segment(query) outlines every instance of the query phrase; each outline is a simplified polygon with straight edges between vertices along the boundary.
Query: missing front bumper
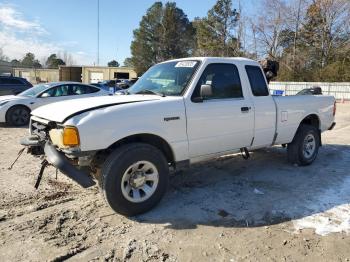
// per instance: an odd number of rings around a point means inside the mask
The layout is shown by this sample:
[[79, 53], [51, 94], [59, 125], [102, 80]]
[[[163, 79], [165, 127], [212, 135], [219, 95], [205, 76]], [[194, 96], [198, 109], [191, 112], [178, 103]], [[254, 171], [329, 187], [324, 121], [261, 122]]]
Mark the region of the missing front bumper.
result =
[[61, 172], [84, 188], [90, 187], [96, 184], [90, 175], [86, 172], [77, 168], [67, 159], [65, 155], [57, 150], [51, 143], [46, 141], [40, 140], [40, 138], [36, 136], [31, 136], [21, 139], [20, 143], [28, 148], [28, 152], [34, 155], [45, 155], [46, 161], [61, 171]]
[[90, 175], [83, 171], [78, 169], [68, 161], [64, 155], [56, 150], [57, 149], [48, 142], [45, 143], [44, 149], [45, 155], [48, 162], [57, 168], [64, 174], [76, 182], [84, 188], [87, 188], [92, 186], [95, 185], [95, 182]]

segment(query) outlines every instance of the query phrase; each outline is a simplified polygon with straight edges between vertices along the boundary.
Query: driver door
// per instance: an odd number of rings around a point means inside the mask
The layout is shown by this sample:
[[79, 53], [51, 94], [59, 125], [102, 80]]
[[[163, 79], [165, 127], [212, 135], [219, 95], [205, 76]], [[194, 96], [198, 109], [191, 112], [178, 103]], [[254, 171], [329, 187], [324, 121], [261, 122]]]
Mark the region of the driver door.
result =
[[[206, 66], [204, 71], [193, 92], [191, 100], [186, 100], [187, 130], [189, 145], [189, 152], [190, 158], [194, 158], [224, 152], [233, 151], [240, 148], [249, 146], [252, 142], [254, 125], [254, 116], [253, 107], [250, 100], [244, 97], [238, 70], [235, 64], [227, 63], [213, 63]], [[212, 89], [212, 95], [203, 99], [197, 99], [200, 95], [200, 89], [201, 85], [211, 85]]]

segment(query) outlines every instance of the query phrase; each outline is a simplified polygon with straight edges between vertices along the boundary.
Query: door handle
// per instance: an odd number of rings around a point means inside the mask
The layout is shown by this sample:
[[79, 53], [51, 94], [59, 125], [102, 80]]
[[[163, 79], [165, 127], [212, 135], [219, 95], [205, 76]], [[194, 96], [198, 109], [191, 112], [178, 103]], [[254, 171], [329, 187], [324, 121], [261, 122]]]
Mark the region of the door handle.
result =
[[241, 112], [248, 112], [251, 108], [252, 107], [241, 107]]

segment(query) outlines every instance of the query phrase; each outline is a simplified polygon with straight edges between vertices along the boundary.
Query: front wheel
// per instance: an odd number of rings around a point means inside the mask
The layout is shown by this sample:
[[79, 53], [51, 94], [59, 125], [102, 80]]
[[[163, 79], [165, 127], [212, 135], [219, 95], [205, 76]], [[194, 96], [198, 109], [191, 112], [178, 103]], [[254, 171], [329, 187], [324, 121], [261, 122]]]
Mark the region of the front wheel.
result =
[[288, 156], [288, 160], [290, 163], [304, 166], [310, 164], [316, 159], [318, 152], [320, 144], [320, 135], [318, 130], [314, 126], [308, 125], [301, 125], [298, 130], [292, 142], [288, 144], [287, 151]]
[[169, 168], [166, 159], [160, 150], [148, 144], [136, 143], [122, 146], [114, 151], [106, 160], [102, 168], [102, 187], [105, 198], [107, 202], [114, 211], [123, 215], [131, 216], [146, 212], [156, 205], [159, 202], [166, 191], [169, 178]]

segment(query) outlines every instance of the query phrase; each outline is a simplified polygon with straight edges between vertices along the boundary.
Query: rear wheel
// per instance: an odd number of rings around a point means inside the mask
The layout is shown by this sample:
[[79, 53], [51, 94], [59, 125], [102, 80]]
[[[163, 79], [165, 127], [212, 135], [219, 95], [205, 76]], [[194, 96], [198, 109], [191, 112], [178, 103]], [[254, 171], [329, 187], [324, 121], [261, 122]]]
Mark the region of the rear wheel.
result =
[[166, 191], [169, 177], [169, 169], [168, 164], [163, 154], [159, 149], [147, 144], [137, 143], [123, 146], [115, 150], [106, 160], [102, 168], [102, 188], [106, 200], [112, 209], [116, 212], [124, 215], [131, 216], [143, 213], [149, 210], [159, 202]]
[[315, 160], [317, 156], [320, 143], [320, 136], [319, 132], [316, 127], [309, 125], [301, 125], [298, 130], [292, 142], [288, 144], [287, 151], [288, 157], [288, 161], [293, 164], [302, 165], [302, 166], [311, 164]]
[[14, 126], [21, 126], [28, 125], [30, 118], [30, 110], [27, 108], [23, 106], [12, 106], [7, 112], [6, 116], [6, 120], [7, 124]]

